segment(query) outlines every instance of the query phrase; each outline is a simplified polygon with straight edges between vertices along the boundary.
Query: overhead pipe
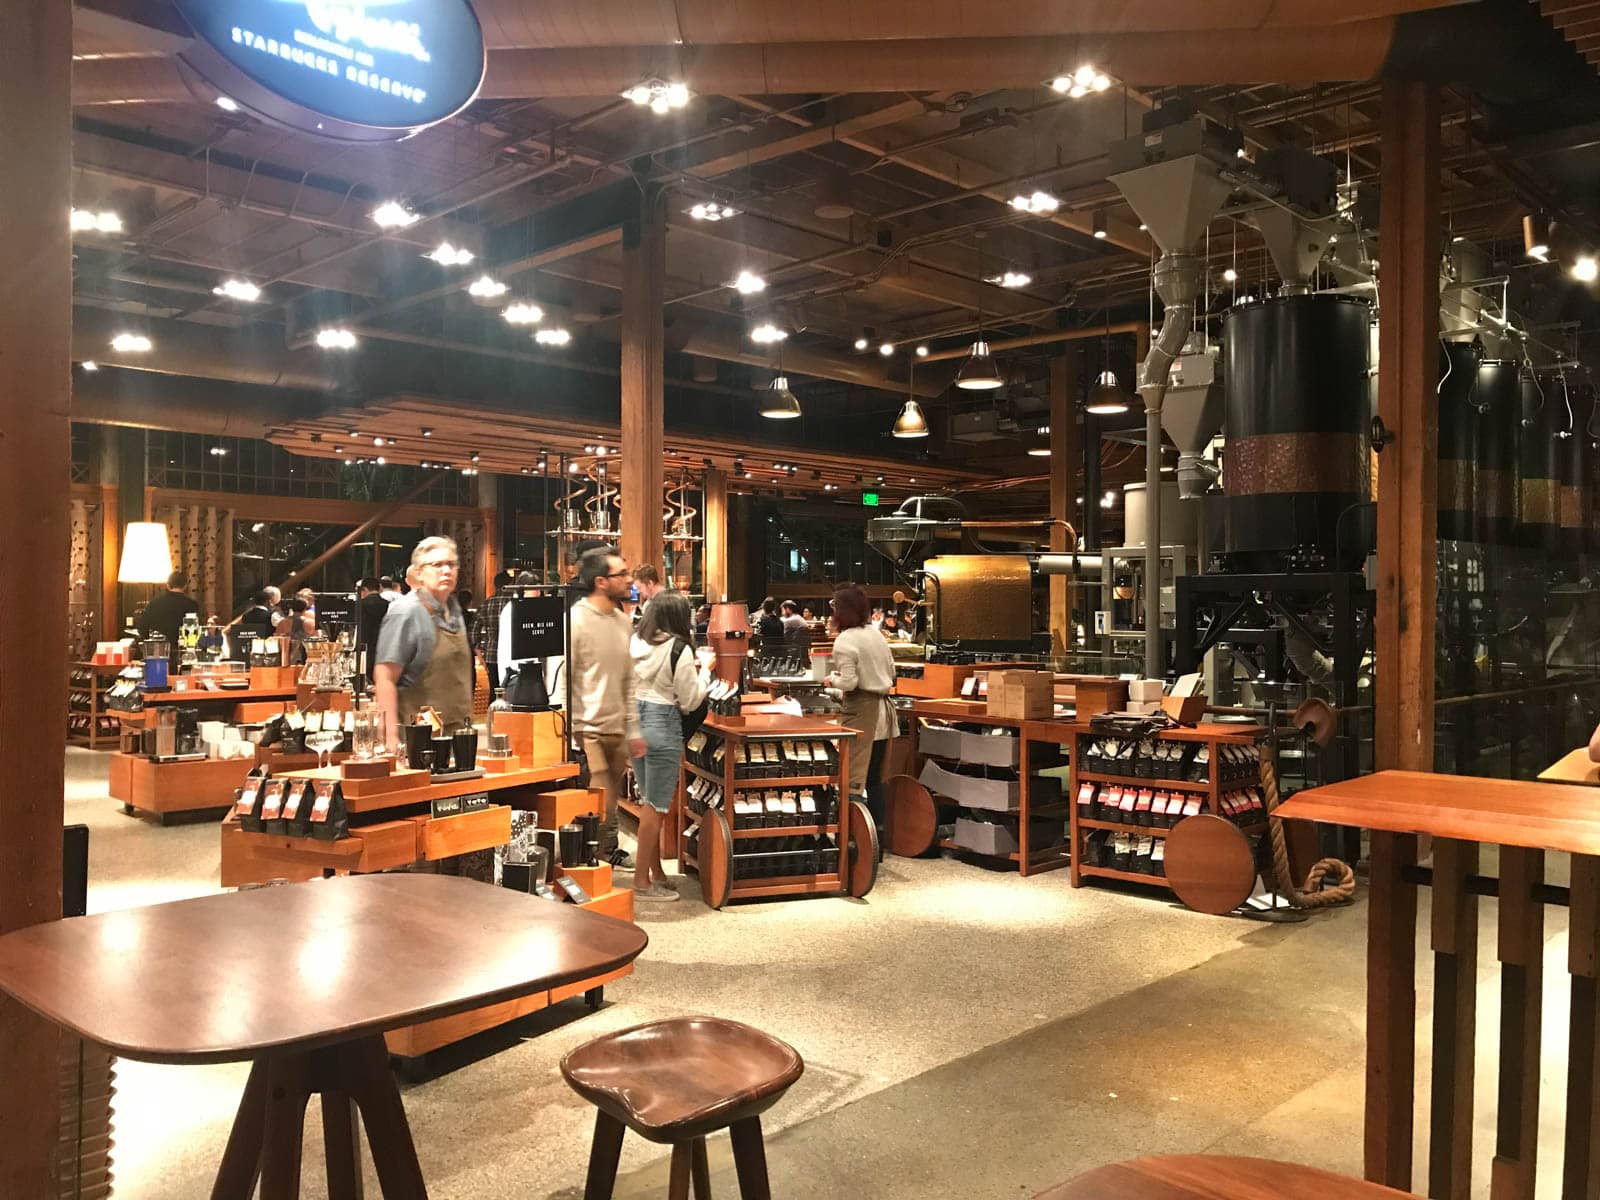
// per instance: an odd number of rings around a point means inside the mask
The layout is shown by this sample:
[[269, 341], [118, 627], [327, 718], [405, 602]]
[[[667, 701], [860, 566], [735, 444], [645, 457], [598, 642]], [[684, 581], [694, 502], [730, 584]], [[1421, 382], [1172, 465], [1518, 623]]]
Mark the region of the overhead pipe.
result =
[[1171, 0], [1083, 0], [1066, 7], [1054, 0], [1025, 0], [1005, 5], [932, 4], [917, 6], [862, 4], [855, 0], [819, 0], [802, 6], [778, 0], [731, 4], [724, 0], [677, 0], [671, 5], [641, 4], [634, 0], [548, 0], [533, 6], [522, 0], [473, 0], [490, 47], [565, 49], [635, 44], [660, 46], [823, 41], [847, 29], [851, 39], [878, 45], [906, 39], [1036, 38], [1041, 36], [1135, 34], [1175, 31], [1202, 33], [1224, 28], [1231, 37], [1390, 18], [1408, 11], [1445, 6], [1454, 0], [1346, 0], [1333, 16], [1324, 0], [1246, 0], [1222, 7], [1200, 0], [1174, 4]]
[[[1390, 53], [1396, 22], [1387, 17], [1319, 28], [1312, 37], [1303, 30], [1268, 29], [1245, 38], [1228, 31], [1121, 33], [1092, 36], [974, 37], [962, 40], [821, 41], [732, 45], [624, 45], [562, 49], [492, 49], [480, 98], [499, 99], [544, 96], [614, 96], [646, 77], [672, 77], [701, 94], [886, 93], [1035, 87], [1081, 61], [1093, 61], [1100, 70], [1137, 84], [1186, 85], [1275, 82], [1288, 84], [1372, 78]], [[116, 105], [194, 100], [173, 59], [88, 59], [74, 64], [73, 98], [76, 105]], [[987, 19], [987, 6], [975, 6], [974, 13]]]
[[219, 387], [215, 381], [103, 368], [96, 373], [74, 372], [70, 417], [73, 422], [190, 433], [221, 437], [261, 438], [287, 422], [317, 418], [330, 410], [327, 398], [309, 393], [262, 389], [232, 382]]
[[[992, 353], [1008, 350], [1079, 340], [1090, 340], [1108, 335], [1138, 333], [1148, 329], [1148, 322], [1140, 319], [1119, 322], [990, 341], [989, 346]], [[971, 354], [970, 346], [957, 349], [932, 352], [921, 358], [921, 362], [964, 359]]]

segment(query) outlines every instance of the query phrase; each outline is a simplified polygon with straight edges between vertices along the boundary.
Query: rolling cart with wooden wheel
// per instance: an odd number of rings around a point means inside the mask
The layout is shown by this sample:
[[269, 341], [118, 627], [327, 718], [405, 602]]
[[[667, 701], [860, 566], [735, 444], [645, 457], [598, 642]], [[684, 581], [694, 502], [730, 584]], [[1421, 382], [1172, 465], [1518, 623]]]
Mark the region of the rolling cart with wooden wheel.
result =
[[[737, 900], [815, 895], [865, 896], [876, 880], [878, 849], [876, 828], [865, 806], [848, 799], [849, 757], [854, 732], [832, 722], [777, 714], [756, 714], [740, 717], [712, 717], [686, 758], [680, 837], [683, 866], [699, 876], [702, 898], [714, 910]], [[810, 811], [784, 806], [808, 803]]]

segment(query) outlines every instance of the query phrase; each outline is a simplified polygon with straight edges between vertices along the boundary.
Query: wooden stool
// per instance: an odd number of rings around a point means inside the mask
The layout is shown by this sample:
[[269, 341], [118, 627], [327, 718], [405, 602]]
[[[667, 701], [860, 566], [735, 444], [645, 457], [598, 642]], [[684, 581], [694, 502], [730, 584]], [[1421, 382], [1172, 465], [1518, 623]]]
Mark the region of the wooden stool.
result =
[[1034, 1200], [1416, 1200], [1410, 1194], [1359, 1179], [1294, 1164], [1256, 1158], [1198, 1155], [1146, 1157], [1100, 1167], [1038, 1194]]
[[560, 1066], [569, 1085], [598, 1109], [584, 1200], [611, 1200], [625, 1126], [652, 1142], [672, 1145], [670, 1200], [688, 1200], [691, 1172], [696, 1200], [711, 1200], [705, 1137], [723, 1128], [729, 1128], [742, 1200], [771, 1200], [759, 1115], [775, 1104], [803, 1072], [804, 1062], [792, 1047], [746, 1024], [706, 1016], [655, 1021], [598, 1038], [568, 1053]]

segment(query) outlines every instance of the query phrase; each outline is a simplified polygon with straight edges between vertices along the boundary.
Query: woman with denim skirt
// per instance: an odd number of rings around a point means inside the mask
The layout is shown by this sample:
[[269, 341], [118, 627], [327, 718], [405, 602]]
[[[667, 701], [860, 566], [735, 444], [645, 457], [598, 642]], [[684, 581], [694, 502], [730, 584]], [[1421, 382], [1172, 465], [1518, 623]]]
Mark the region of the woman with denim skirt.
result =
[[697, 667], [689, 600], [679, 591], [662, 591], [650, 602], [631, 643], [636, 698], [647, 753], [632, 762], [641, 802], [634, 884], [636, 900], [676, 901], [679, 894], [669, 886], [660, 859], [660, 823], [670, 808], [680, 776], [684, 749], [681, 714], [694, 711], [706, 697], [709, 682]]

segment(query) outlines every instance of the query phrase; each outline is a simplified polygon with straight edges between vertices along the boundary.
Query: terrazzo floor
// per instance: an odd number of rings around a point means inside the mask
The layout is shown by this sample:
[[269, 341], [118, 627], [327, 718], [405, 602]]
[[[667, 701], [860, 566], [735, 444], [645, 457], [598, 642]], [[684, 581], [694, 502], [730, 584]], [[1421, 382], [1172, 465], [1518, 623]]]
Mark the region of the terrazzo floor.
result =
[[[957, 861], [887, 859], [868, 898], [766, 902], [709, 911], [686, 880], [679, 904], [640, 906], [651, 941], [632, 976], [607, 986], [605, 1007], [593, 1014], [577, 999], [434, 1054], [426, 1082], [401, 1085], [425, 1175], [434, 1200], [511, 1197], [559, 1200], [580, 1196], [593, 1117], [558, 1077], [560, 1055], [598, 1033], [665, 1016], [706, 1012], [747, 1021], [792, 1043], [806, 1059], [806, 1075], [764, 1120], [777, 1197], [1024, 1197], [1090, 1166], [1139, 1153], [1184, 1150], [1267, 1154], [1360, 1173], [1364, 904], [1319, 914], [1306, 924], [1275, 926], [1196, 915], [1149, 891], [1070, 887], [1065, 871], [1026, 879]], [[116, 1106], [115, 1192], [133, 1200], [199, 1200], [207, 1195], [245, 1076], [244, 1066], [177, 1068], [121, 1062]], [[218, 889], [217, 831], [213, 822], [165, 827], [127, 815], [105, 795], [106, 755], [69, 749], [67, 819], [91, 826], [90, 911], [101, 911], [208, 893]], [[665, 1196], [665, 1149], [628, 1138], [617, 1196]], [[1563, 1067], [1564, 987], [1547, 996], [1546, 1125], [1558, 1128]], [[1479, 1029], [1492, 1037], [1497, 999], [1492, 936], [1483, 938]], [[313, 1114], [306, 1128], [306, 1198], [322, 1198], [320, 1123]], [[1485, 1040], [1479, 1065], [1485, 1151], [1492, 1146], [1493, 1047]], [[725, 1136], [710, 1143], [714, 1194], [737, 1195]], [[1547, 929], [1552, 980], [1564, 974], [1564, 924]], [[1559, 1191], [1558, 1137], [1549, 1144], [1540, 1196]], [[1474, 1191], [1488, 1194], [1485, 1167]]]

